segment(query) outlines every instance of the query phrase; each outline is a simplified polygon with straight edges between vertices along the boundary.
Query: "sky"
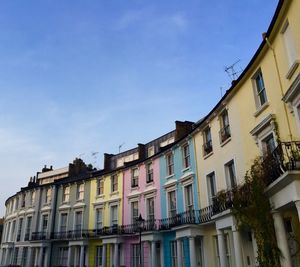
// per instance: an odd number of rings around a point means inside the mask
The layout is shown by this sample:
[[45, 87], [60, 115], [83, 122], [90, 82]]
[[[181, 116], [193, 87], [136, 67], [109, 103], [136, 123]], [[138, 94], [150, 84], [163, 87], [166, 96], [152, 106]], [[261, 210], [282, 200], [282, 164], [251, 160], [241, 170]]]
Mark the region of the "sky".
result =
[[261, 34], [267, 30], [276, 7], [278, 0], [249, 0], [245, 1], [195, 0], [62, 0], [0, 0], [0, 129], [0, 217], [5, 213], [5, 200], [28, 184], [29, 179], [46, 164], [58, 168], [66, 166], [77, 157], [99, 168], [103, 168], [103, 153], [118, 153], [120, 144], [122, 151], [135, 147], [139, 143], [146, 143], [174, 129], [176, 120], [197, 121], [210, 111], [229, 87], [231, 80], [223, 69], [239, 60], [234, 69], [240, 71], [248, 64], [262, 40]]

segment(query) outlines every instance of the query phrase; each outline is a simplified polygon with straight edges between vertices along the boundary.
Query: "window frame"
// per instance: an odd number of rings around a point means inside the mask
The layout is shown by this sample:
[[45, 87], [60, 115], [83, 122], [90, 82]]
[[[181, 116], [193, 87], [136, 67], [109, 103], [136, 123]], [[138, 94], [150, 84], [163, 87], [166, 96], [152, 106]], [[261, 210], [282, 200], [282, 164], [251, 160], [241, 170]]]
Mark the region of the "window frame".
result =
[[203, 153], [204, 157], [209, 155], [213, 152], [212, 137], [211, 128], [209, 125], [205, 127], [203, 131]]
[[131, 188], [135, 188], [139, 186], [139, 168], [137, 167], [135, 167], [131, 169]]
[[[235, 188], [237, 185], [237, 178], [236, 173], [235, 162], [233, 158], [232, 160], [228, 161], [224, 166], [225, 170], [225, 174], [227, 187], [229, 190]], [[233, 173], [233, 177], [231, 176]], [[230, 171], [233, 170], [233, 172]]]
[[[185, 211], [190, 212], [194, 210], [194, 199], [193, 188], [193, 184], [189, 184], [185, 186], [184, 187], [184, 191]], [[191, 203], [189, 203], [190, 201], [191, 199]]]
[[133, 224], [137, 223], [137, 220], [139, 216], [139, 202], [137, 201], [132, 201], [130, 202], [131, 216], [131, 223]]
[[70, 199], [70, 187], [68, 184], [67, 186], [63, 186], [62, 202], [65, 203], [69, 203]]
[[112, 176], [111, 174], [111, 193], [114, 193], [118, 191], [118, 176], [117, 174], [113, 174]]
[[84, 182], [80, 183], [78, 183], [76, 187], [76, 200], [78, 201], [82, 201], [84, 200], [85, 186]]
[[188, 143], [184, 143], [186, 144], [183, 144], [181, 148], [182, 154], [183, 169], [188, 169], [190, 167], [191, 163], [190, 147]]
[[[171, 218], [175, 217], [177, 214], [177, 199], [176, 190], [172, 190], [167, 192], [168, 202], [168, 217]], [[174, 201], [175, 199], [174, 203], [173, 203], [172, 199], [172, 195], [174, 194]], [[174, 204], [175, 204], [174, 206], [173, 208], [173, 204]]]
[[168, 152], [170, 153], [167, 153], [165, 159], [166, 157], [166, 166], [167, 176], [173, 176], [174, 174], [174, 154], [172, 152]]
[[214, 171], [206, 175], [207, 186], [208, 200], [209, 205], [211, 205], [213, 204], [215, 199], [216, 199], [217, 193], [216, 176]]
[[153, 162], [152, 161], [147, 163], [146, 164], [146, 183], [150, 183], [153, 182], [154, 178], [153, 166]]
[[102, 178], [98, 178], [97, 181], [97, 187], [96, 192], [97, 196], [103, 195], [104, 193], [104, 179]]
[[[261, 68], [258, 68], [258, 69], [252, 77], [251, 80], [252, 78], [253, 89], [256, 107], [256, 110], [260, 110], [261, 109], [268, 104], [268, 101], [267, 92], [263, 75]], [[264, 102], [262, 102], [261, 95], [262, 93], [264, 97]], [[261, 83], [260, 84], [258, 78], [260, 78]], [[263, 88], [259, 88], [262, 84]]]

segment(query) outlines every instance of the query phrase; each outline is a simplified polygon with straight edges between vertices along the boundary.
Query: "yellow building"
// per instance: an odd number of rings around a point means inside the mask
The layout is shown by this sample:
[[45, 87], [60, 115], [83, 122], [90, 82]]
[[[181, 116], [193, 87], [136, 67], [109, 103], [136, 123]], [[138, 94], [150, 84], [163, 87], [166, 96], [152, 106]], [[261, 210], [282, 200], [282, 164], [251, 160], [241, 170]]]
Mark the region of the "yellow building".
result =
[[[300, 18], [299, 14], [300, 6], [300, 1], [279, 1], [276, 12], [267, 32], [263, 36], [262, 43], [246, 68], [220, 101], [201, 123], [193, 134], [195, 143], [200, 205], [203, 208], [212, 204], [219, 190], [229, 190], [237, 184], [243, 183], [245, 174], [250, 168], [255, 158], [274, 151], [281, 154], [283, 158], [282, 166], [278, 163], [277, 168], [280, 173], [275, 179], [271, 176], [267, 190], [273, 211], [273, 215], [277, 241], [282, 254], [281, 262], [282, 266], [299, 266], [300, 258], [299, 253], [295, 254], [298, 245], [296, 239], [300, 237], [300, 184], [299, 180], [300, 174], [294, 161], [300, 157], [299, 143], [295, 142], [300, 140], [300, 122], [299, 118], [300, 96], [300, 34]], [[203, 239], [203, 254], [206, 262], [210, 259], [214, 259], [214, 266], [255, 266], [256, 249], [255, 242], [251, 242], [251, 231], [237, 232], [236, 223], [230, 212], [226, 211], [214, 217], [211, 223], [201, 227]]]
[[118, 266], [121, 251], [120, 250], [118, 231], [118, 225], [122, 225], [122, 203], [123, 175], [122, 171], [116, 171], [109, 173], [103, 173], [103, 171], [99, 171], [99, 174], [91, 182], [91, 188], [90, 201], [91, 205], [89, 217], [89, 229], [94, 229], [92, 234], [95, 238], [89, 241], [89, 267], [100, 266]]

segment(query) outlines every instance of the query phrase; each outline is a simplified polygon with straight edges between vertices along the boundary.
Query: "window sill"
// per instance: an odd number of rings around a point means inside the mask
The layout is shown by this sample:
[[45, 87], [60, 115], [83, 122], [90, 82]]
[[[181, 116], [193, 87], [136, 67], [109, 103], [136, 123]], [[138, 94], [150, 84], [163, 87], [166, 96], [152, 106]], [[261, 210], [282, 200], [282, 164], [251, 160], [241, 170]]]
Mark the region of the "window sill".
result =
[[290, 67], [286, 75], [286, 79], [291, 79], [291, 78], [298, 67], [300, 62], [299, 61], [298, 59], [293, 62], [293, 63]]
[[269, 102], [265, 102], [262, 106], [258, 107], [257, 111], [253, 114], [255, 118], [256, 117], [258, 116], [269, 106]]
[[101, 195], [96, 195], [96, 199], [100, 199], [104, 198], [104, 194], [99, 194]]
[[211, 151], [211, 152], [203, 156], [204, 160], [208, 158], [212, 155], [213, 155], [213, 151]]
[[225, 146], [227, 143], [231, 141], [231, 136], [229, 137], [221, 143], [220, 144], [221, 147]]
[[170, 174], [172, 175], [169, 175], [165, 177], [166, 179], [170, 179], [174, 177], [174, 174]]
[[110, 193], [110, 196], [115, 196], [119, 195], [119, 192], [117, 191]]
[[190, 170], [190, 166], [187, 167], [183, 169], [182, 170], [183, 173]]
[[152, 186], [154, 183], [154, 181], [148, 181], [150, 182], [146, 182], [146, 187]]
[[76, 202], [79, 203], [84, 203], [84, 199], [77, 199]]

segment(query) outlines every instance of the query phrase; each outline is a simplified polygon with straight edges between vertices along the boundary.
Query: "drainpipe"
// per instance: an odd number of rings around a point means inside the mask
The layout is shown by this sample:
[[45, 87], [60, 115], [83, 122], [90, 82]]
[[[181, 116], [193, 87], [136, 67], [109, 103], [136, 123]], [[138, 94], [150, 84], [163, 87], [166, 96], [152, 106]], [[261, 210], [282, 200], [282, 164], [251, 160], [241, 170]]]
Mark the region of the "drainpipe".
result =
[[[271, 50], [273, 55], [276, 69], [276, 72], [278, 77], [281, 94], [282, 98], [284, 97], [283, 87], [281, 78], [280, 76], [279, 67], [275, 51], [269, 40], [267, 36], [264, 37], [264, 38], [268, 46]], [[288, 129], [291, 142], [293, 139], [290, 125], [289, 116], [288, 118], [288, 113], [286, 105], [283, 103], [284, 110], [286, 118], [287, 124]]]

